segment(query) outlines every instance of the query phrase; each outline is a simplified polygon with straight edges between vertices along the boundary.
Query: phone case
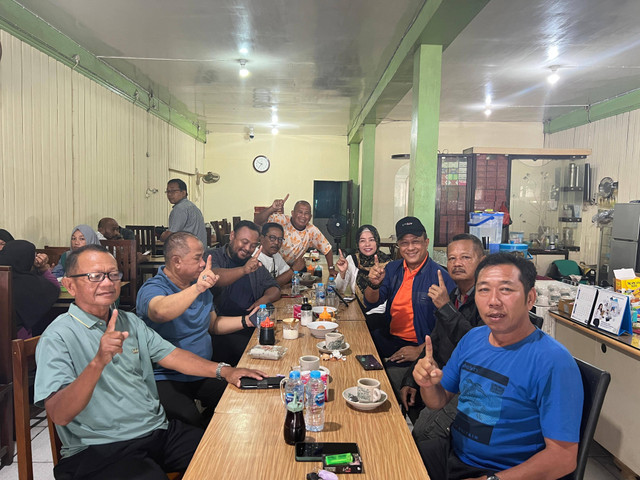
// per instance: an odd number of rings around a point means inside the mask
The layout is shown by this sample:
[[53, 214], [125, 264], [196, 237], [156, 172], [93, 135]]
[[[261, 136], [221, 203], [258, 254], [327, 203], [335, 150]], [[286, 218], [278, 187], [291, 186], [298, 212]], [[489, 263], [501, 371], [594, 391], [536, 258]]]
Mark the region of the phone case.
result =
[[365, 370], [380, 370], [384, 368], [373, 355], [356, 355], [357, 360], [359, 361]]
[[269, 377], [259, 380], [253, 378], [247, 377], [241, 377], [241, 389], [258, 389], [279, 388], [282, 377]]

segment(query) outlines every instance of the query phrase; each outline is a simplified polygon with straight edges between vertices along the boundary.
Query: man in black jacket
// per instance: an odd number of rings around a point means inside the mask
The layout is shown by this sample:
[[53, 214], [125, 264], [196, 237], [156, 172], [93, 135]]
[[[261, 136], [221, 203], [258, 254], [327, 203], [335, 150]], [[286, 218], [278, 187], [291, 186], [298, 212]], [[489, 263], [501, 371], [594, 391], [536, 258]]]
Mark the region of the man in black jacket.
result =
[[[475, 272], [478, 265], [484, 257], [483, 245], [477, 237], [466, 233], [454, 236], [447, 248], [447, 270], [458, 287], [449, 294], [441, 276], [439, 276], [439, 284], [430, 286], [428, 294], [437, 309], [435, 313], [436, 323], [431, 335], [434, 359], [441, 368], [446, 364], [460, 339], [471, 329], [484, 323], [479, 315], [474, 301], [475, 285]], [[435, 411], [425, 408], [419, 396], [415, 399], [419, 389], [412, 376], [413, 365], [404, 377], [400, 394], [402, 403], [414, 425], [413, 434], [416, 441], [447, 434], [448, 429], [455, 416], [457, 405], [457, 396], [442, 409]]]

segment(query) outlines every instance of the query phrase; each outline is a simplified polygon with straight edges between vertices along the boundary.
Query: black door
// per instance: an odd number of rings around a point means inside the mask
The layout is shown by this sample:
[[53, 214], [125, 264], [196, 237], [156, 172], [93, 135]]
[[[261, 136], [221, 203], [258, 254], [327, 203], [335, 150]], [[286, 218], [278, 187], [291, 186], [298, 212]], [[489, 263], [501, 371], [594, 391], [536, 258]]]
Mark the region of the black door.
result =
[[[357, 204], [354, 209], [354, 197], [357, 198], [357, 186], [354, 186], [352, 181], [314, 181], [313, 224], [318, 227], [329, 241], [337, 255], [337, 244], [343, 249], [353, 248], [355, 230], [354, 226], [358, 219]], [[329, 233], [328, 222], [339, 223], [343, 228], [344, 232], [342, 236], [336, 237]], [[334, 221], [337, 216], [342, 216], [344, 221], [338, 222]]]

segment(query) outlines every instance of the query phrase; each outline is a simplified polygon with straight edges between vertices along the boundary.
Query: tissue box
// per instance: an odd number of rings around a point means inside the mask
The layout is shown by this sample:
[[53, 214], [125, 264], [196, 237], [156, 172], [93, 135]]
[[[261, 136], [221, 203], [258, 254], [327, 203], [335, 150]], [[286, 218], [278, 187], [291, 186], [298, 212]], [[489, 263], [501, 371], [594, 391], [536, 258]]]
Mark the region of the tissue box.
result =
[[622, 293], [631, 293], [640, 287], [640, 278], [636, 276], [636, 275], [633, 269], [618, 269], [614, 270], [615, 284], [614, 286], [616, 291]]

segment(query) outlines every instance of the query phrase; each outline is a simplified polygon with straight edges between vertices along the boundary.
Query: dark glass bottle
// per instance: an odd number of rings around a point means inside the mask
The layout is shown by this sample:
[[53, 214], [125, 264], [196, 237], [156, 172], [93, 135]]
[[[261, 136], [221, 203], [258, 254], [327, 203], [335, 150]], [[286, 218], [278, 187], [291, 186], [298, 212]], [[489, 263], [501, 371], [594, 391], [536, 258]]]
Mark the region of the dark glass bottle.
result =
[[259, 344], [264, 345], [275, 345], [275, 327], [273, 322], [267, 317], [262, 323], [260, 327], [259, 338]]
[[298, 399], [296, 394], [293, 401], [289, 402], [287, 405], [287, 413], [285, 419], [283, 431], [285, 442], [290, 445], [294, 445], [295, 443], [304, 441], [306, 434], [306, 429], [303, 411], [303, 406], [302, 399]]
[[309, 303], [307, 297], [302, 298], [303, 302], [301, 308], [300, 324], [304, 327], [313, 321], [312, 308], [311, 304]]

